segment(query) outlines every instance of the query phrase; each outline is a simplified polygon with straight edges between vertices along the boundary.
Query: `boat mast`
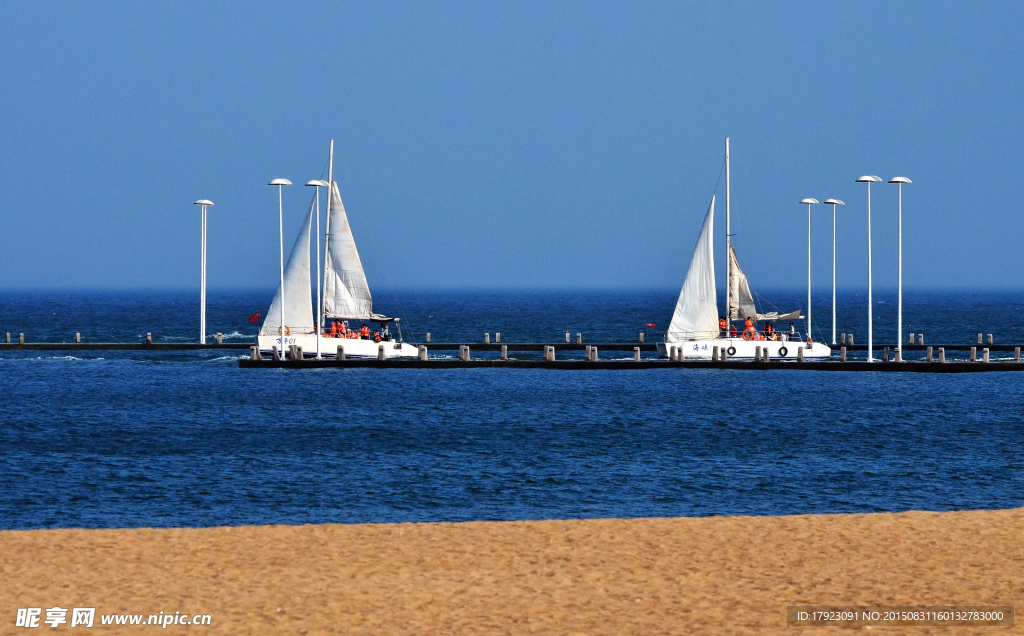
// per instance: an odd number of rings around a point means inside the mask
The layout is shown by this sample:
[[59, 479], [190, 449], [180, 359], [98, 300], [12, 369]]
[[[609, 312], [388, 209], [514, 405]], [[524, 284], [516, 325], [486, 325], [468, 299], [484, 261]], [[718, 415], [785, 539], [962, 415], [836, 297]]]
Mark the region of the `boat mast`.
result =
[[[330, 215], [330, 210], [333, 197], [334, 182], [333, 181], [333, 164], [334, 140], [331, 139], [330, 144], [328, 184], [329, 182], [328, 198], [326, 208], [326, 218], [325, 241], [324, 248], [325, 256], [323, 266], [323, 284], [320, 291], [323, 298], [326, 298], [327, 272], [327, 266], [329, 255]], [[320, 313], [320, 326], [323, 327], [325, 316], [325, 304], [321, 302]]]
[[731, 244], [730, 207], [731, 203], [730, 180], [730, 138], [725, 138], [725, 161], [726, 183], [726, 282], [726, 315], [727, 321], [731, 322], [733, 318], [732, 314], [731, 299]]

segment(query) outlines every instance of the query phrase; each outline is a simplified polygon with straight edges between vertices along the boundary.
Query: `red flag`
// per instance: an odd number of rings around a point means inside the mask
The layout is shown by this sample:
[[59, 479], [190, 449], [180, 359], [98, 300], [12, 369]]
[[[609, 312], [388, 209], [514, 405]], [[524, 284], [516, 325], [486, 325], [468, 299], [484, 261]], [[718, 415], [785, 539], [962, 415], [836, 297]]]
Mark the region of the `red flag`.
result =
[[645, 326], [653, 329], [656, 328], [656, 324], [654, 323], [646, 323], [646, 325]]
[[258, 310], [257, 312], [253, 314], [248, 318], [248, 322], [251, 323], [255, 323], [259, 321], [260, 319], [260, 313]]

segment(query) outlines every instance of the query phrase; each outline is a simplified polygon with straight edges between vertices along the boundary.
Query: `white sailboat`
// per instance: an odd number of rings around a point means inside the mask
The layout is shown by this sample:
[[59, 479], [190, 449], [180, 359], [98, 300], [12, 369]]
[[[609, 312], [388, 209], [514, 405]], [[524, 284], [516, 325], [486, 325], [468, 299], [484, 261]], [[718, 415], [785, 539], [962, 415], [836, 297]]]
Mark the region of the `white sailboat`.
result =
[[[767, 350], [772, 359], [795, 359], [801, 346], [805, 358], [828, 358], [832, 351], [827, 345], [803, 339], [798, 332], [776, 331], [776, 339], [766, 339], [762, 332], [742, 331], [735, 336], [730, 336], [731, 331], [720, 329], [714, 266], [714, 220], [715, 200], [713, 196], [703, 224], [673, 316], [663, 342], [657, 344], [660, 357], [669, 357], [674, 351], [689, 359], [711, 359], [715, 346], [731, 358], [754, 358], [758, 348]], [[728, 325], [732, 326], [732, 321], [761, 321], [794, 320], [802, 317], [798, 311], [780, 315], [776, 312], [758, 313], [745, 274], [740, 269], [729, 231], [730, 198], [729, 139], [726, 139], [726, 216], [727, 258], [726, 289]]]
[[[301, 347], [305, 356], [336, 355], [338, 346], [343, 346], [346, 357], [377, 358], [382, 345], [386, 358], [418, 356], [418, 348], [402, 341], [398, 318], [374, 313], [372, 307], [372, 297], [337, 184], [333, 180], [333, 144], [332, 140], [329, 173], [329, 189], [323, 272], [322, 300], [319, 319], [314, 321], [310, 272], [310, 250], [313, 218], [319, 213], [314, 199], [291, 252], [284, 273], [284, 295], [279, 285], [257, 339], [260, 350], [268, 352], [277, 347], [279, 351], [286, 351], [292, 344]], [[379, 338], [349, 338], [334, 336], [322, 327], [330, 320], [349, 323], [349, 328], [357, 330], [363, 325], [378, 324]], [[389, 324], [398, 329], [397, 339], [390, 331]], [[320, 237], [316, 237], [318, 254]]]

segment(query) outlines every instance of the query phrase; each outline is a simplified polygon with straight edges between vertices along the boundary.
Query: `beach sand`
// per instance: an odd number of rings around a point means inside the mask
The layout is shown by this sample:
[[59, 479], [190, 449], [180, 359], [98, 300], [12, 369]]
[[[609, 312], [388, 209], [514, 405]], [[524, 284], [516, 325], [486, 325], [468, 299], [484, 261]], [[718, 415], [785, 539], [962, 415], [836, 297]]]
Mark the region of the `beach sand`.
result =
[[[1024, 608], [1024, 509], [968, 512], [554, 521], [227, 527], [191, 529], [36, 530], [0, 532], [0, 633], [26, 633], [14, 626], [17, 607], [97, 607], [97, 614], [176, 612], [212, 615], [210, 626], [128, 627], [93, 626], [99, 633], [345, 634], [660, 634], [833, 633], [833, 627], [786, 627], [787, 605], [1009, 605]], [[1024, 616], [1012, 627], [874, 627], [878, 631], [920, 634], [1021, 632]]]

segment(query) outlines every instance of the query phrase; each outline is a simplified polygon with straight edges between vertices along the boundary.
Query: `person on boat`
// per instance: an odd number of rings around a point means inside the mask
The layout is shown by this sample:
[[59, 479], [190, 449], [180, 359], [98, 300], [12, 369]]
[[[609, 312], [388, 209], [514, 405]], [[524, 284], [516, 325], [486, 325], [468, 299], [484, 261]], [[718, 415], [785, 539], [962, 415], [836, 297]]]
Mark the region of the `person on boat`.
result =
[[370, 339], [370, 330], [368, 326], [364, 323], [360, 329], [360, 337], [366, 339]]
[[382, 341], [382, 336], [380, 331], [374, 331], [373, 340], [378, 343]]
[[382, 323], [382, 329], [381, 334], [383, 339], [386, 340], [390, 340], [390, 334], [389, 329], [387, 323]]
[[332, 321], [330, 331], [325, 334], [329, 337], [336, 337], [337, 335], [337, 326], [338, 326], [336, 321]]
[[789, 323], [789, 334], [790, 336], [794, 336], [796, 332], [795, 331], [795, 327], [793, 323], [791, 323], [793, 322]]
[[358, 339], [358, 333], [355, 329], [351, 329], [346, 332], [347, 333], [343, 336], [348, 339]]
[[757, 334], [755, 325], [752, 319], [748, 317], [745, 321], [745, 325], [743, 337], [746, 340], [753, 340]]
[[771, 338], [774, 334], [775, 330], [772, 322], [769, 321], [765, 324], [764, 329], [764, 334], [768, 340], [773, 338]]
[[724, 316], [720, 316], [719, 321], [719, 327], [721, 336], [726, 336], [728, 332], [728, 328], [729, 324]]
[[737, 329], [735, 324], [730, 324], [729, 331], [729, 336], [733, 338], [737, 337], [738, 333]]

